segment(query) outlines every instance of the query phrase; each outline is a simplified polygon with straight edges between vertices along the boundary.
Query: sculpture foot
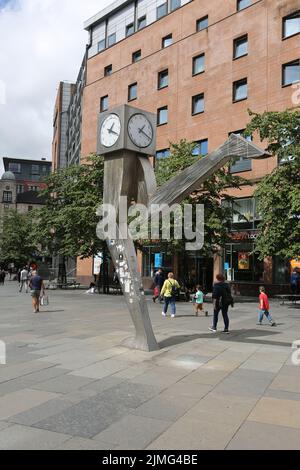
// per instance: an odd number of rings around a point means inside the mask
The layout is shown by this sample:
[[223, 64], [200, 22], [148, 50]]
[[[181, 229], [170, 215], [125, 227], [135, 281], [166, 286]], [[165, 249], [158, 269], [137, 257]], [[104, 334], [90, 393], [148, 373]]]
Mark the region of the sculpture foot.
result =
[[148, 339], [133, 337], [129, 337], [122, 341], [121, 345], [130, 349], [140, 350], [148, 352], [156, 351], [160, 349], [159, 346], [156, 341], [153, 341], [150, 345], [147, 340]]

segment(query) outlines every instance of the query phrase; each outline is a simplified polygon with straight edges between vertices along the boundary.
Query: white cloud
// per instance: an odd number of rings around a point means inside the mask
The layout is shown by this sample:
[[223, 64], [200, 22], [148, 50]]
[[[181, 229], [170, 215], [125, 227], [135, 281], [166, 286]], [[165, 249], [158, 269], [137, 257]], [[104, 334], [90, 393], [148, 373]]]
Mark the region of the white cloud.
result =
[[75, 81], [85, 50], [85, 46], [88, 40], [88, 33], [83, 30], [83, 22], [110, 4], [114, 0], [12, 0], [5, 8], [1, 9], [2, 0], [0, 0], [0, 81], [6, 85], [6, 104], [0, 104], [0, 157], [6, 156], [26, 158], [32, 158], [51, 157], [52, 126], [53, 110], [58, 83], [62, 80]]

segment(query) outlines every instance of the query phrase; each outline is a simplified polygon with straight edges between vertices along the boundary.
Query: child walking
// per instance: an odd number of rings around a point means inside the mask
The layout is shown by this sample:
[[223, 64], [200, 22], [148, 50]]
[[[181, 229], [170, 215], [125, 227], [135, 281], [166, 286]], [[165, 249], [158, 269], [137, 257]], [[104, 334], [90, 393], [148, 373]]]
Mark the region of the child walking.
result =
[[[201, 312], [203, 311], [204, 295], [204, 294], [202, 290], [202, 287], [199, 285], [196, 286], [195, 303], [195, 313], [198, 318], [199, 314], [199, 310]], [[208, 312], [206, 310], [205, 315], [208, 316]]]
[[262, 321], [264, 316], [265, 315], [271, 326], [276, 326], [276, 323], [273, 321], [272, 317], [269, 312], [270, 306], [268, 297], [263, 286], [262, 286], [258, 289], [260, 290], [259, 301], [260, 302], [259, 309], [258, 325], [262, 325]]

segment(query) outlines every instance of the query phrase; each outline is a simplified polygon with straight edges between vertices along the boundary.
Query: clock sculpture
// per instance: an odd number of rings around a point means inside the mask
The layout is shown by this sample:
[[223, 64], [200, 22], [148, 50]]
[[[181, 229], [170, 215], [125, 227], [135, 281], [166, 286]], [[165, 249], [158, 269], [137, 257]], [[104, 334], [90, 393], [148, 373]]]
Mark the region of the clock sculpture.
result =
[[[239, 136], [232, 134], [226, 142], [215, 151], [199, 160], [195, 164], [181, 172], [157, 190], [154, 169], [148, 157], [156, 154], [156, 115], [127, 105], [122, 105], [99, 115], [98, 125], [97, 154], [104, 156], [104, 187], [103, 202], [114, 206], [118, 217], [120, 197], [126, 197], [128, 206], [134, 201], [146, 206], [166, 204], [171, 205], [181, 201], [193, 191], [200, 188], [204, 181], [233, 158], [266, 158], [266, 153], [255, 145]], [[117, 227], [117, 239], [107, 239], [107, 243], [135, 329], [135, 337], [129, 340], [125, 344], [130, 347], [147, 351], [153, 351], [159, 348], [153, 332], [140, 273], [138, 272], [136, 251], [132, 240], [122, 224]]]

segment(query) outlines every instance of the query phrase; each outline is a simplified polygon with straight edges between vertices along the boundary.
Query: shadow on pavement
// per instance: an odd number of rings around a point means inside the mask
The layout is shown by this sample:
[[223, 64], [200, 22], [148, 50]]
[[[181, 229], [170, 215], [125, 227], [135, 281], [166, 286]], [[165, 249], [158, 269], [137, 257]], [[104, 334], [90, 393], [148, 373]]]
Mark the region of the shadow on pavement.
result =
[[244, 329], [236, 331], [231, 331], [230, 334], [226, 335], [220, 331], [221, 332], [215, 333], [208, 333], [188, 335], [183, 335], [173, 336], [164, 340], [159, 343], [160, 348], [163, 349], [167, 347], [172, 346], [199, 339], [217, 338], [222, 341], [237, 342], [244, 342], [250, 344], [256, 344], [287, 347], [291, 348], [291, 342], [285, 342], [262, 339], [262, 337], [269, 336], [269, 337], [277, 335], [282, 332], [277, 332], [272, 329], [272, 331], [267, 331], [264, 329], [252, 329], [248, 330]]

